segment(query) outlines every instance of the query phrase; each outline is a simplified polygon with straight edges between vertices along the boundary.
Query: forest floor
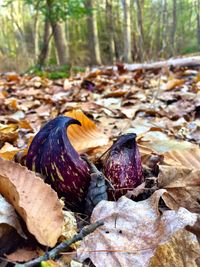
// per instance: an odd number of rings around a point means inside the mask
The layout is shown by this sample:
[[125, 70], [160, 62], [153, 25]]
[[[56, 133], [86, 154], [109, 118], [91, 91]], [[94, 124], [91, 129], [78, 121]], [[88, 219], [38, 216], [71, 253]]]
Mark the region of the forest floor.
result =
[[[42, 189], [44, 185], [37, 184], [31, 179], [31, 183], [23, 181], [29, 177], [27, 170], [13, 160], [22, 163], [27, 153], [27, 148], [35, 135], [45, 123], [60, 115], [72, 116], [82, 122], [83, 127], [69, 129], [69, 138], [74, 147], [79, 153], [86, 152], [91, 161], [96, 162], [120, 135], [128, 133], [136, 133], [143, 166], [143, 175], [146, 181], [131, 192], [133, 201], [128, 198], [122, 198], [115, 202], [107, 201], [100, 202], [93, 212], [91, 222], [103, 219], [104, 225], [88, 236], [78, 245], [73, 245], [68, 253], [62, 253], [58, 259], [49, 261], [50, 266], [79, 266], [77, 260], [82, 261], [89, 257], [91, 261], [84, 266], [143, 266], [200, 266], [200, 247], [198, 241], [200, 237], [200, 149], [200, 66], [186, 67], [169, 67], [128, 70], [121, 63], [114, 69], [103, 68], [75, 74], [66, 79], [51, 80], [43, 77], [27, 75], [21, 76], [15, 73], [5, 73], [0, 76], [0, 159], [0, 192], [22, 217], [28, 229], [24, 234], [29, 238], [24, 241], [22, 230], [24, 224], [20, 219], [21, 226], [8, 220], [10, 213], [4, 209], [6, 205], [0, 203], [0, 213], [5, 212], [4, 219], [0, 220], [0, 230], [3, 223], [9, 225], [8, 229], [1, 235], [0, 254], [4, 262], [23, 262], [45, 253], [45, 246], [54, 247], [61, 233], [61, 227], [63, 220], [59, 219], [61, 207], [56, 196], [48, 191], [50, 187]], [[62, 234], [65, 238], [71, 238], [76, 232], [77, 228], [73, 214], [69, 213], [65, 218], [65, 230]], [[51, 201], [40, 200], [35, 200], [42, 191], [52, 194]], [[48, 210], [48, 204], [52, 202], [59, 207], [57, 211]], [[16, 181], [15, 177], [19, 171], [22, 181]], [[10, 232], [11, 226], [16, 229], [18, 233]], [[80, 231], [80, 220], [84, 219], [79, 217], [78, 227]], [[36, 238], [37, 242], [30, 236], [29, 232]], [[54, 234], [55, 224], [58, 230]], [[33, 171], [30, 175], [36, 177]], [[25, 198], [30, 201], [28, 205]], [[48, 221], [54, 221], [54, 225]], [[89, 117], [93, 122], [88, 121]]]

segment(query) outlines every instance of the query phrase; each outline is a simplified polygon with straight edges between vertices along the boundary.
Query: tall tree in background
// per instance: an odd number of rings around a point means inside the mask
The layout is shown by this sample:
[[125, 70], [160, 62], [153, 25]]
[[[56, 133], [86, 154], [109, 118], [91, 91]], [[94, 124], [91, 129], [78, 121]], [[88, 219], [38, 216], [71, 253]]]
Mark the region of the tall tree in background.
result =
[[170, 39], [171, 43], [171, 55], [174, 55], [175, 53], [175, 37], [177, 22], [177, 4], [176, 0], [173, 0], [173, 18], [171, 28], [171, 39], [170, 37], [171, 41]]
[[123, 7], [124, 19], [124, 61], [128, 63], [130, 63], [132, 62], [132, 58], [131, 49], [132, 48], [131, 41], [131, 23], [130, 6], [130, 0], [122, 0]]
[[112, 7], [113, 1], [111, 0], [106, 0], [106, 13], [107, 31], [109, 43], [109, 60], [112, 64], [113, 63], [116, 61], [115, 49], [114, 34], [114, 30], [113, 13], [113, 5]]
[[139, 36], [139, 42], [138, 46], [139, 56], [139, 60], [142, 61], [144, 60], [144, 52], [145, 54], [144, 47], [144, 37], [143, 22], [142, 13], [141, 0], [136, 0], [137, 8], [137, 25]]
[[197, 27], [197, 39], [198, 45], [200, 48], [200, 0], [196, 0], [196, 13]]
[[67, 53], [68, 49], [67, 50], [67, 45], [64, 28], [63, 28], [61, 23], [59, 21], [54, 12], [54, 4], [55, 0], [47, 0], [46, 2], [47, 6], [47, 10], [48, 18], [50, 22], [52, 28], [52, 32], [54, 37], [54, 40], [60, 65], [63, 65], [68, 63], [68, 57]]
[[89, 13], [87, 16], [88, 34], [88, 41], [91, 64], [101, 64], [101, 55], [99, 41], [97, 23], [96, 10], [94, 4], [94, 0], [85, 0], [85, 6]]
[[50, 22], [48, 18], [47, 17], [45, 18], [44, 27], [42, 43], [41, 51], [37, 60], [37, 63], [40, 67], [44, 65], [46, 60], [48, 56], [49, 48], [49, 44], [51, 36], [50, 31]]

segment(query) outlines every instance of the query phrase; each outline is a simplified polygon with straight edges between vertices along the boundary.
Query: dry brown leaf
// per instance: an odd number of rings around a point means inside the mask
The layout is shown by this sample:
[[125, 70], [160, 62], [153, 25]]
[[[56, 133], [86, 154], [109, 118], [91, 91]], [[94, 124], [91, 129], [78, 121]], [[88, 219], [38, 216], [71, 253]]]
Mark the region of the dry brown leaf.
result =
[[[23, 232], [17, 215], [13, 207], [4, 199], [0, 193], [0, 239], [6, 232], [7, 234], [7, 230], [11, 229], [10, 227], [16, 229], [17, 233], [23, 237], [24, 238], [26, 238], [25, 234]], [[8, 225], [9, 227], [7, 227]]]
[[[104, 221], [104, 225], [88, 236], [84, 240], [81, 244], [81, 247], [77, 250], [78, 254], [78, 259], [83, 260], [90, 258], [96, 267], [112, 266], [119, 267], [145, 267], [149, 265], [150, 258], [154, 255], [157, 248], [160, 244], [167, 243], [171, 241], [172, 236], [182, 229], [187, 225], [194, 225], [197, 219], [197, 215], [188, 211], [184, 208], [180, 208], [178, 211], [170, 210], [165, 211], [161, 214], [158, 209], [158, 203], [163, 194], [167, 194], [165, 190], [157, 190], [149, 199], [139, 202], [135, 202], [123, 196], [117, 202], [105, 201], [101, 201], [95, 208], [92, 214], [91, 221], [93, 222], [99, 220]], [[193, 236], [193, 241], [198, 249], [200, 249], [197, 239]], [[185, 248], [179, 240], [179, 249], [184, 251]], [[162, 262], [167, 262], [170, 255], [166, 255]], [[175, 261], [179, 256], [178, 252], [174, 257]], [[198, 257], [195, 253], [195, 256], [192, 260]]]
[[26, 168], [18, 164], [11, 161], [0, 159], [0, 192], [14, 207], [26, 223], [28, 229], [30, 233], [32, 233], [41, 244], [52, 247], [55, 245], [61, 233], [63, 222], [62, 205], [57, 196], [56, 192], [40, 178], [33, 172], [30, 171]]
[[164, 90], [171, 90], [175, 88], [176, 87], [183, 85], [185, 82], [185, 81], [181, 79], [177, 79], [176, 78], [169, 80], [164, 86]]
[[6, 257], [9, 261], [16, 262], [26, 262], [31, 260], [37, 257], [41, 256], [42, 252], [42, 250], [38, 248], [34, 249], [30, 247], [23, 247], [18, 249], [14, 252], [10, 254], [6, 255]]
[[200, 190], [200, 169], [190, 169], [182, 167], [176, 166], [168, 166], [160, 165], [159, 167], [158, 186], [161, 188], [165, 188], [169, 194], [168, 196], [164, 196], [165, 200], [169, 206], [174, 207], [172, 208], [179, 207], [184, 207], [193, 212], [200, 213], [200, 206], [199, 202]]
[[0, 140], [4, 142], [7, 141], [9, 142], [10, 141], [16, 140], [18, 136], [18, 126], [15, 124], [8, 124], [6, 125], [0, 124]]
[[[65, 240], [71, 239], [77, 232], [78, 231], [76, 219], [73, 212], [67, 211], [63, 211], [64, 217], [64, 223], [61, 235], [59, 239], [60, 242], [63, 242]], [[76, 249], [78, 247], [79, 243], [80, 242], [76, 242], [76, 243], [71, 245], [71, 249], [72, 248]]]
[[198, 146], [189, 142], [185, 141], [178, 141], [168, 136], [162, 132], [158, 131], [149, 131], [139, 140], [139, 144], [149, 148], [153, 150], [158, 153], [164, 153], [173, 150], [180, 150], [184, 151], [186, 149], [194, 149], [198, 148]]
[[80, 121], [82, 126], [81, 127], [77, 125], [71, 125], [68, 127], [67, 134], [74, 148], [79, 152], [83, 152], [89, 149], [105, 145], [109, 142], [109, 138], [96, 126], [94, 122], [89, 119], [81, 110], [75, 110], [67, 112], [64, 115], [71, 117]]
[[177, 165], [188, 168], [195, 168], [200, 169], [200, 149], [198, 148], [191, 148], [193, 149], [175, 150], [169, 151], [163, 154], [164, 158], [164, 162], [170, 165]]
[[195, 236], [191, 233], [184, 229], [177, 232], [171, 237], [170, 241], [164, 244], [159, 245], [154, 255], [151, 259], [150, 262], [149, 267], [184, 267], [182, 266], [189, 267], [198, 267], [198, 266], [195, 261], [195, 260], [199, 255], [199, 251], [200, 247], [196, 240]]
[[4, 159], [11, 160], [12, 160], [15, 154], [20, 151], [20, 149], [6, 142], [2, 148], [0, 150], [0, 157]]

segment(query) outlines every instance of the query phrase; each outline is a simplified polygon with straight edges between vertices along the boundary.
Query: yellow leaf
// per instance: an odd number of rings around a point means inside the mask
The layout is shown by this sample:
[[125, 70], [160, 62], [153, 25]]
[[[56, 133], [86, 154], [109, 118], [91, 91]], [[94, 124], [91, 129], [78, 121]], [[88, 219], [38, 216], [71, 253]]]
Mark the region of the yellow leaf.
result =
[[183, 85], [185, 81], [180, 79], [173, 79], [171, 80], [170, 80], [165, 84], [164, 89], [167, 90], [171, 90], [178, 86], [179, 86]]
[[80, 110], [74, 110], [67, 112], [63, 115], [71, 117], [80, 121], [82, 126], [76, 125], [71, 125], [68, 127], [67, 134], [70, 141], [74, 148], [79, 152], [84, 152], [90, 149], [101, 146], [105, 145], [109, 142], [109, 138], [97, 127], [95, 123], [91, 120]]
[[20, 151], [20, 149], [6, 142], [2, 148], [0, 150], [0, 157], [4, 158], [2, 159], [12, 160], [15, 154]]

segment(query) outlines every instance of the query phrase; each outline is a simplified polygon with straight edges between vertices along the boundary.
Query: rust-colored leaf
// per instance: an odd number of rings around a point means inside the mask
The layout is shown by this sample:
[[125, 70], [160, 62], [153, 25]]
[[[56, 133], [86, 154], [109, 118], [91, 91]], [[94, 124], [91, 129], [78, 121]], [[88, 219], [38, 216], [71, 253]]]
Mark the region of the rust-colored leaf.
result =
[[71, 143], [76, 150], [80, 152], [83, 152], [93, 148], [105, 145], [109, 142], [109, 138], [102, 132], [102, 129], [98, 128], [95, 123], [91, 120], [80, 110], [71, 110], [73, 111], [66, 112], [65, 115], [73, 118], [76, 119], [81, 122], [81, 126], [75, 125], [70, 125], [68, 128], [67, 133]]

